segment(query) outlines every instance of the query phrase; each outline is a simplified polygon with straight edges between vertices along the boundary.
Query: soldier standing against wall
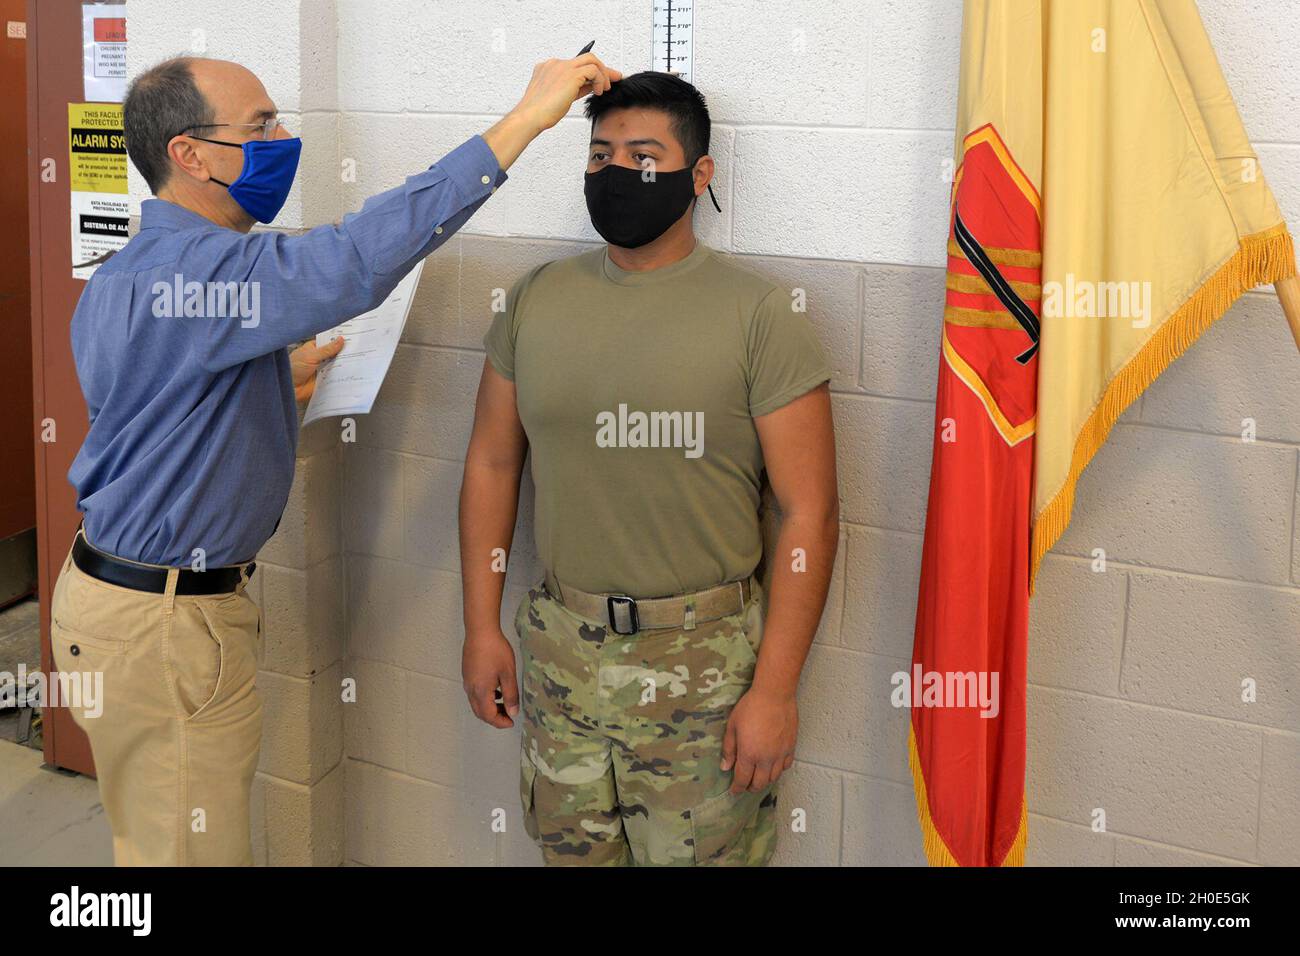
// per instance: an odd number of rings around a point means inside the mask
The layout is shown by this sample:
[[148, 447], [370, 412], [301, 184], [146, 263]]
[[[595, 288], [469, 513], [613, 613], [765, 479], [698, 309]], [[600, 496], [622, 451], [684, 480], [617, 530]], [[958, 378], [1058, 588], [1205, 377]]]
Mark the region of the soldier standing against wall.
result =
[[[762, 865], [774, 850], [777, 825], [775, 782], [792, 762], [797, 728], [796, 685], [824, 605], [838, 540], [838, 504], [828, 366], [814, 333], [786, 290], [722, 258], [695, 238], [691, 214], [713, 176], [708, 110], [695, 87], [667, 73], [640, 73], [622, 80], [586, 107], [593, 124], [585, 183], [588, 210], [607, 247], [535, 268], [516, 283], [485, 339], [487, 352], [461, 494], [461, 551], [466, 633], [462, 669], [471, 706], [478, 718], [505, 729], [522, 713], [521, 795], [527, 829], [551, 864]], [[510, 550], [523, 462], [530, 447], [536, 502], [535, 538], [546, 573], [514, 616], [523, 658], [522, 681], [499, 621], [504, 576], [493, 563], [494, 549]], [[758, 509], [764, 468], [784, 514], [768, 602], [754, 573], [762, 552]]]

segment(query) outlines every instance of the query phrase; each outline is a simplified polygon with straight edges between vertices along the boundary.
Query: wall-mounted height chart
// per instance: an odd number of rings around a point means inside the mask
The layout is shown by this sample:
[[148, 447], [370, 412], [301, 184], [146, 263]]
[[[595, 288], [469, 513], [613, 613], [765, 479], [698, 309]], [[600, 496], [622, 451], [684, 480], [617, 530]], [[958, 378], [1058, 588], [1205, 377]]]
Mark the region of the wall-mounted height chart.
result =
[[653, 25], [652, 30], [653, 70], [673, 73], [692, 83], [693, 0], [653, 0]]

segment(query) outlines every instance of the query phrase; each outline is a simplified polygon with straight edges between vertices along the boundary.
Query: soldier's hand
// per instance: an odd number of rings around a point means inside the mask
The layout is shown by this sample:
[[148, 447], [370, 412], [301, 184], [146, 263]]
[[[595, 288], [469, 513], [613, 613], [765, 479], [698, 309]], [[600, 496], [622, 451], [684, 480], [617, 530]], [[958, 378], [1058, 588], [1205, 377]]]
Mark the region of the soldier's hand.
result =
[[753, 687], [741, 697], [731, 712], [723, 740], [723, 757], [721, 768], [724, 772], [735, 767], [731, 793], [739, 794], [747, 790], [758, 792], [775, 782], [793, 763], [798, 723], [797, 703], [793, 694], [769, 693]]
[[[516, 675], [514, 649], [498, 628], [495, 633], [490, 632], [467, 636], [463, 647], [462, 664], [463, 685], [473, 712], [479, 719], [497, 728], [508, 728], [513, 726], [512, 718], [519, 712], [519, 696]], [[501, 702], [496, 702], [499, 691]]]

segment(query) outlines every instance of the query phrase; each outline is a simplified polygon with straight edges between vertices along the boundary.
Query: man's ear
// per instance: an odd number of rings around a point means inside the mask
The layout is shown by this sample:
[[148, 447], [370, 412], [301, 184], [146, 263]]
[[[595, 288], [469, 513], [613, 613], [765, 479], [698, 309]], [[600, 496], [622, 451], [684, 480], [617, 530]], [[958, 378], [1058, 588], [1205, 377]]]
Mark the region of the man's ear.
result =
[[696, 163], [693, 170], [693, 179], [695, 195], [699, 196], [703, 194], [714, 176], [715, 172], [715, 165], [711, 156], [706, 155], [701, 157]]
[[178, 135], [168, 142], [167, 151], [169, 158], [186, 174], [200, 181], [207, 181], [211, 177], [205, 161], [200, 157], [191, 139], [183, 135]]

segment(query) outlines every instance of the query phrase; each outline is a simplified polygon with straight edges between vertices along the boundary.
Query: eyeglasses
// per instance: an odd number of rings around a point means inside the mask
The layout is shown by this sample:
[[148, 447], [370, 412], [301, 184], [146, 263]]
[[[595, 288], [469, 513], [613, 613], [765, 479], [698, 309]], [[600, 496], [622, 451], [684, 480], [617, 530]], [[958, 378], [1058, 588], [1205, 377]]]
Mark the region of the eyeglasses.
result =
[[261, 131], [260, 140], [273, 140], [277, 131], [283, 128], [283, 124], [278, 116], [273, 116], [261, 123], [249, 124], [233, 124], [227, 123], [203, 124], [187, 127], [175, 135], [185, 135], [196, 129], [205, 129], [225, 127], [234, 128], [241, 128]]

